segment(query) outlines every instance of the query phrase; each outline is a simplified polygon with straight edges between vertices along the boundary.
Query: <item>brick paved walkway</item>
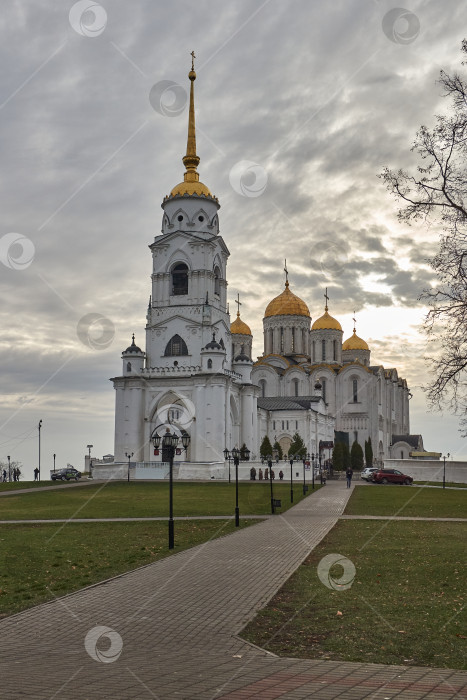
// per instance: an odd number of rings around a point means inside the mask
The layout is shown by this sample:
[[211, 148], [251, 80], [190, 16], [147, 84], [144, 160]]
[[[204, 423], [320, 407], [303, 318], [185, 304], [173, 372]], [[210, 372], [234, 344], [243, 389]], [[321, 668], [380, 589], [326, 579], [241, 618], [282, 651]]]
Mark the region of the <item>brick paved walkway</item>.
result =
[[[404, 700], [466, 698], [467, 674], [458, 671], [278, 658], [250, 645], [235, 636], [260, 608], [266, 603], [338, 519], [351, 492], [340, 482], [331, 483], [281, 516], [273, 517], [259, 524], [170, 557], [133, 572], [6, 619], [0, 623], [0, 697], [4, 700], [27, 698], [35, 700], [144, 700], [154, 698], [161, 700], [244, 700], [248, 698], [292, 700], [307, 698], [325, 699], [396, 698]], [[97, 626], [107, 626], [114, 637], [109, 653], [120, 657], [110, 664], [94, 660], [85, 649], [85, 638], [90, 654], [106, 654], [105, 638], [96, 646]]]

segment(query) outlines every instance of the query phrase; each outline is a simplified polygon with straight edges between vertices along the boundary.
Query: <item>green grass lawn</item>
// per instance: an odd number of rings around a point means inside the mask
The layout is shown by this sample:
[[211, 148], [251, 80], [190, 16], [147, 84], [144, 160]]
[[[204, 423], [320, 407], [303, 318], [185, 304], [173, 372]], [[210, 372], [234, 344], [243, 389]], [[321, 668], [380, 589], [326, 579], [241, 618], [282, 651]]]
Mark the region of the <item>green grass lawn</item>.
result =
[[[467, 523], [388, 522], [383, 530], [380, 523], [356, 520], [339, 522], [270, 602], [242, 632], [242, 637], [281, 656], [378, 663], [460, 668], [466, 668], [465, 593], [465, 547]], [[357, 571], [353, 585], [345, 591], [333, 590], [323, 585], [317, 574], [317, 567], [322, 558], [329, 553], [339, 553], [352, 561]], [[343, 568], [337, 564], [329, 570], [332, 576], [338, 579], [342, 574]]]
[[414, 486], [388, 485], [359, 486], [355, 488], [345, 510], [345, 514], [352, 515], [393, 515], [417, 517], [467, 517], [467, 492], [421, 488]]
[[[428, 481], [414, 481], [414, 484], [422, 486], [422, 485], [429, 486], [435, 486], [441, 488], [442, 488], [442, 482]], [[446, 487], [465, 488], [467, 488], [467, 484], [463, 483], [455, 482], [446, 482]]]
[[0, 492], [14, 490], [26, 489], [31, 488], [41, 488], [48, 486], [53, 486], [62, 485], [66, 482], [58, 481], [51, 481], [30, 481], [8, 482], [0, 482]]
[[[0, 497], [0, 519], [104, 518], [109, 517], [168, 517], [169, 497], [169, 484], [165, 482], [148, 483], [144, 482], [121, 482], [46, 491]], [[174, 516], [193, 516], [232, 515], [235, 507], [235, 483], [176, 483], [174, 485]], [[270, 514], [270, 485], [264, 482], [239, 482], [239, 506], [240, 514]], [[274, 498], [282, 500], [282, 513], [290, 506], [290, 484], [286, 482], [274, 482]], [[301, 485], [297, 482], [294, 488], [294, 505], [303, 498]]]
[[[168, 555], [168, 522], [132, 523], [91, 523], [81, 524], [69, 523], [62, 527], [50, 524], [36, 525], [0, 525], [0, 558], [2, 565], [0, 572], [0, 618], [135, 568], [158, 560]], [[175, 553], [189, 548], [213, 538], [225, 535], [237, 529], [232, 521], [183, 521], [175, 523]], [[258, 521], [242, 521], [239, 526], [246, 527]]]

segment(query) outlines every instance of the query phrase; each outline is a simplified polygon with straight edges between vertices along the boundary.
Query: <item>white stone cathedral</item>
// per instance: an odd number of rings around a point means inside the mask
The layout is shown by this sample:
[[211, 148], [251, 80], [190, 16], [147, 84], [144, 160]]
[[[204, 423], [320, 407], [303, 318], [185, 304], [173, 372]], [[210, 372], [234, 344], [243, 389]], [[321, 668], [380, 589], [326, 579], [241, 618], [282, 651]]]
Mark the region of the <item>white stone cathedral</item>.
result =
[[396, 370], [371, 365], [368, 345], [355, 334], [342, 344], [342, 325], [328, 313], [327, 298], [325, 312], [311, 327], [311, 315], [305, 302], [292, 293], [287, 279], [284, 291], [267, 305], [264, 320], [264, 352], [257, 362], [252, 361], [252, 335], [249, 326], [241, 320], [239, 312], [231, 325], [227, 299], [227, 266], [229, 251], [219, 232], [219, 201], [199, 179], [195, 126], [194, 93], [195, 72], [192, 65], [187, 146], [184, 178], [163, 201], [162, 231], [150, 246], [153, 258], [152, 289], [147, 315], [145, 352], [133, 342], [122, 354], [122, 375], [112, 380], [116, 391], [115, 435], [115, 462], [125, 462], [128, 454], [135, 463], [158, 463], [164, 456], [153, 448], [154, 433], [163, 434], [166, 428], [190, 435], [188, 450], [175, 458], [202, 470], [224, 467], [224, 450], [247, 445], [252, 459], [259, 458], [260, 443], [266, 434], [287, 453], [294, 433], [299, 432], [310, 453], [318, 454], [320, 444], [334, 441], [334, 430], [348, 433], [350, 445], [355, 439], [362, 445], [371, 436], [375, 459], [389, 457], [394, 434], [404, 438], [409, 432], [409, 392], [406, 381], [398, 377]]

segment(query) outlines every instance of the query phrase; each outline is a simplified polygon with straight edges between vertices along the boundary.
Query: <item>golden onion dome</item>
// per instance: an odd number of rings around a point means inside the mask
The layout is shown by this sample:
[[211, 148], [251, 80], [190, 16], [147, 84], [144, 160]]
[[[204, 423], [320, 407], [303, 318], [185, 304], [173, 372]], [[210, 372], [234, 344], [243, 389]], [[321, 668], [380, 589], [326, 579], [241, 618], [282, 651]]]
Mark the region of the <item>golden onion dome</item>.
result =
[[184, 181], [175, 186], [171, 191], [170, 196], [197, 195], [203, 195], [209, 197], [213, 197], [208, 187], [201, 182], [197, 181]]
[[369, 347], [367, 343], [362, 339], [356, 335], [356, 329], [353, 330], [353, 335], [344, 342], [342, 348], [343, 351], [348, 350], [365, 350], [369, 351]]
[[297, 315], [310, 317], [310, 312], [305, 302], [289, 290], [289, 282], [286, 281], [284, 291], [278, 296], [273, 299], [268, 305], [265, 312], [265, 317], [284, 315]]
[[231, 325], [230, 329], [232, 334], [237, 334], [252, 335], [251, 330], [247, 324], [243, 322], [240, 318], [240, 314], [241, 313], [237, 312], [237, 317], [235, 321]]
[[342, 327], [338, 321], [328, 313], [328, 309], [326, 305], [324, 314], [313, 323], [311, 330], [337, 330], [342, 331]]

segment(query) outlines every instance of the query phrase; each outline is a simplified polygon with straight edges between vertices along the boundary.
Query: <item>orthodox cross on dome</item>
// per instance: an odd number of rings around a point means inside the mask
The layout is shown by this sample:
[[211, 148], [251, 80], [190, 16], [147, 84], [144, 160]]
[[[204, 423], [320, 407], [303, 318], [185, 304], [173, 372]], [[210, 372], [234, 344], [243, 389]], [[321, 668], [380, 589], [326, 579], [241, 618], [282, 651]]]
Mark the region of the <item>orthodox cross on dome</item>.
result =
[[196, 57], [194, 50], [193, 50], [190, 55], [191, 55], [192, 59], [192, 71], [194, 71], [194, 60]]
[[237, 305], [237, 316], [239, 319], [240, 315], [240, 307], [242, 304], [242, 302], [240, 302], [239, 293], [237, 293], [237, 298], [235, 301], [235, 302]]
[[356, 319], [355, 317], [356, 313], [354, 310], [354, 317], [352, 319], [354, 323], [354, 327], [353, 332], [356, 333]]
[[327, 313], [328, 309], [328, 305], [329, 297], [327, 292], [327, 288], [326, 287], [324, 297], [326, 301], [325, 306], [325, 310]]
[[286, 260], [285, 258], [284, 271], [286, 275], [286, 279], [285, 286], [287, 287], [289, 286], [288, 277], [288, 272]]

